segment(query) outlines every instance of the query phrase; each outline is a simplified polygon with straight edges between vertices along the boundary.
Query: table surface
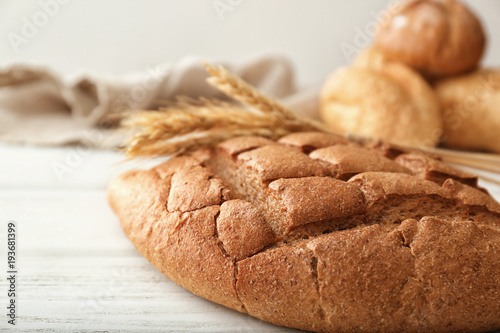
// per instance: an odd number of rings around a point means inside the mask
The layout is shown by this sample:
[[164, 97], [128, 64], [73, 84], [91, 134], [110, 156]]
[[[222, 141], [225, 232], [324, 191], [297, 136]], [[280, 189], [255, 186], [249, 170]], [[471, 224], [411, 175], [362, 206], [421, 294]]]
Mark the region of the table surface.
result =
[[[17, 285], [17, 324], [13, 330], [3, 315], [0, 324], [0, 331], [10, 331], [77, 332], [160, 332], [173, 331], [196, 332], [297, 332], [292, 330], [269, 324], [197, 297], [172, 282], [160, 273], [138, 254], [123, 233], [117, 219], [108, 206], [105, 191], [110, 180], [125, 170], [134, 167], [147, 167], [151, 162], [131, 165], [120, 163], [122, 156], [113, 151], [86, 150], [74, 147], [42, 148], [15, 146], [0, 146], [0, 236], [2, 245], [7, 238], [7, 222], [17, 222], [18, 264]], [[482, 186], [486, 187], [496, 198], [500, 200], [500, 186], [483, 182]], [[7, 281], [1, 279], [2, 309], [6, 304]], [[5, 245], [0, 251], [3, 274], [7, 274]]]

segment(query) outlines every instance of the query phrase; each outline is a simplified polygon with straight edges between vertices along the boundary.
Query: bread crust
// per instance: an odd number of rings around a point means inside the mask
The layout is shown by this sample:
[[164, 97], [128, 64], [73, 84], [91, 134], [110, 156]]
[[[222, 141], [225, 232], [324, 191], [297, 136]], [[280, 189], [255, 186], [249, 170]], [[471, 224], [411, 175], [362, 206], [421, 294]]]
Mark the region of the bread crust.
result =
[[[306, 152], [317, 134], [306, 133], [283, 138], [279, 143], [251, 137], [228, 140], [215, 149], [174, 158], [152, 169], [125, 173], [111, 183], [108, 192], [110, 205], [119, 217], [124, 231], [141, 254], [170, 279], [201, 297], [279, 325], [320, 332], [424, 332], [474, 332], [500, 329], [500, 205], [486, 193], [475, 187], [462, 183], [466, 178], [459, 171], [446, 169], [451, 178], [444, 180], [427, 179], [425, 168], [437, 168], [430, 160], [413, 170], [400, 164], [405, 158], [388, 159], [378, 149], [351, 145], [334, 137], [322, 139], [331, 144]], [[338, 179], [336, 169], [327, 158], [321, 161], [314, 158], [320, 151], [341, 145], [343, 149], [330, 151], [331, 156], [345, 154], [345, 149], [355, 147], [357, 154], [371, 159], [375, 153], [387, 160], [388, 169], [373, 171], [358, 170], [347, 180]], [[391, 163], [401, 165], [401, 169], [394, 167]]]

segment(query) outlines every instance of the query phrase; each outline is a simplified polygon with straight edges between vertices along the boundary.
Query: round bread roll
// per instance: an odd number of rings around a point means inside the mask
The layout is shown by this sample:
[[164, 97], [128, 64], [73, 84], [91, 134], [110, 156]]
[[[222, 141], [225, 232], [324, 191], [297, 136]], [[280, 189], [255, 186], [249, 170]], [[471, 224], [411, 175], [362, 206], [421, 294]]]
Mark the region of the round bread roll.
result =
[[430, 0], [414, 0], [406, 3], [393, 13], [388, 21], [380, 26], [375, 39], [375, 45], [389, 57], [402, 62], [416, 69], [426, 76], [435, 77], [462, 73], [474, 69], [478, 64], [483, 54], [486, 43], [486, 37], [480, 20], [464, 4], [456, 0], [446, 0], [442, 1]]
[[466, 149], [485, 150], [500, 153], [500, 69], [484, 69], [463, 76], [450, 78], [439, 81], [436, 85], [436, 93], [442, 106], [444, 125], [444, 143], [450, 147]]
[[336, 132], [342, 134], [346, 133], [381, 139], [394, 143], [411, 146], [433, 147], [437, 144], [442, 133], [442, 124], [441, 113], [437, 99], [432, 89], [428, 84], [417, 72], [402, 64], [394, 62], [387, 62], [382, 58], [367, 57], [357, 61], [356, 66], [342, 68], [333, 73], [324, 85], [321, 93], [320, 110], [321, 115], [326, 124]]
[[384, 157], [380, 149], [370, 149], [333, 135], [318, 133], [294, 133], [275, 142], [259, 137], [240, 137], [223, 142], [213, 149], [173, 158], [152, 169], [125, 173], [112, 182], [107, 193], [110, 205], [119, 217], [124, 231], [141, 254], [170, 279], [199, 296], [275, 324], [316, 332], [474, 332], [500, 330], [500, 204], [485, 192], [477, 188], [477, 178], [424, 155], [400, 151], [394, 159]]

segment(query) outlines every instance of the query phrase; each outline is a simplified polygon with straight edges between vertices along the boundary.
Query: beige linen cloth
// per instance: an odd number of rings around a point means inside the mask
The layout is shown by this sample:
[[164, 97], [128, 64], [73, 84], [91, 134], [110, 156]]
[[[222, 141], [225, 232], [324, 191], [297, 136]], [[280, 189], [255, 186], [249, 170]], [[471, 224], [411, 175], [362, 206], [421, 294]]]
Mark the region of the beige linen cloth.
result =
[[[0, 142], [36, 144], [43, 145], [59, 145], [77, 143], [95, 147], [111, 147], [121, 143], [121, 139], [112, 133], [106, 116], [127, 110], [156, 108], [158, 102], [172, 100], [179, 95], [195, 97], [202, 96], [222, 99], [222, 95], [204, 81], [207, 75], [200, 58], [188, 57], [174, 65], [164, 64], [152, 67], [143, 71], [115, 76], [84, 73], [71, 78], [64, 78], [46, 68], [22, 65], [16, 65], [0, 69]], [[308, 92], [297, 92], [294, 80], [293, 66], [286, 58], [276, 55], [262, 55], [237, 63], [213, 62], [224, 66], [270, 96], [280, 99], [286, 98], [283, 102], [305, 114], [314, 109], [315, 95]]]

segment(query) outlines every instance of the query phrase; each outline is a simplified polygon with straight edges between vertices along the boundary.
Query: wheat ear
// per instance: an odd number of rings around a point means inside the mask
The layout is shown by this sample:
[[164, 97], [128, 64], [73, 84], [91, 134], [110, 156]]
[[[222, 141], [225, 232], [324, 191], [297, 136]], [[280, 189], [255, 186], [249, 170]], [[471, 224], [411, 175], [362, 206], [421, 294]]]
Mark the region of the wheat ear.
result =
[[315, 131], [315, 127], [295, 119], [286, 119], [280, 112], [271, 112], [265, 113], [236, 106], [229, 103], [216, 100], [201, 99], [197, 100], [182, 98], [167, 108], [154, 111], [137, 111], [121, 121], [122, 128], [134, 130], [134, 134], [124, 149], [127, 157], [132, 158], [142, 156], [147, 157], [171, 155], [212, 147], [223, 140], [239, 136], [261, 136], [275, 140], [282, 136], [292, 132], [303, 131]]
[[221, 66], [215, 67], [206, 62], [203, 62], [208, 72], [212, 76], [207, 79], [207, 82], [231, 98], [247, 106], [266, 113], [278, 113], [283, 117], [290, 120], [295, 120], [312, 127], [317, 131], [328, 132], [333, 132], [326, 126], [319, 122], [309, 119], [297, 117], [293, 112], [277, 101], [265, 95], [243, 80], [230, 72]]

